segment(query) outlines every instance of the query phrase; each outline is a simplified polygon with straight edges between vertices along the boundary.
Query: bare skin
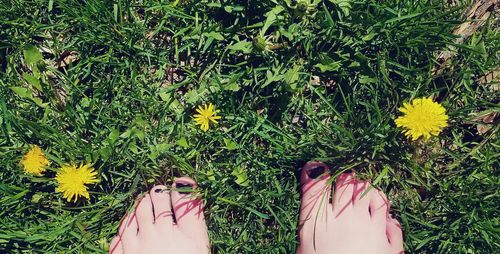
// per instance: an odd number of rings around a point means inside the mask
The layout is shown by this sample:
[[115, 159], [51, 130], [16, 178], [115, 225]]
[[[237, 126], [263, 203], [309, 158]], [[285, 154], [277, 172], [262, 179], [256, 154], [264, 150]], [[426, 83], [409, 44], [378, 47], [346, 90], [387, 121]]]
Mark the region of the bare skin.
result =
[[[302, 198], [300, 214], [299, 231], [300, 243], [296, 254], [403, 254], [403, 239], [400, 224], [390, 217], [388, 200], [382, 192], [372, 187], [368, 182], [356, 180], [354, 174], [343, 174], [337, 178], [332, 203], [330, 199], [332, 189], [328, 182], [329, 177], [328, 168], [325, 164], [317, 162], [309, 162], [304, 167], [301, 174], [301, 186]], [[197, 254], [210, 253], [210, 247], [206, 224], [204, 219], [202, 201], [194, 195], [181, 193], [175, 188], [184, 187], [196, 188], [196, 184], [191, 178], [183, 177], [176, 180], [173, 185], [173, 191], [169, 192], [166, 186], [156, 186], [141, 198], [134, 211], [126, 216], [120, 226], [118, 235], [111, 241], [109, 254], [143, 254], [174, 253]]]
[[328, 168], [325, 164], [316, 162], [309, 162], [304, 167], [301, 174], [301, 186], [302, 198], [300, 214], [299, 233], [300, 241], [297, 254], [306, 254], [398, 254], [403, 253], [403, 238], [400, 224], [389, 215], [389, 203], [384, 193], [372, 187], [368, 182], [356, 180], [353, 173], [340, 175], [336, 180], [335, 189], [331, 204], [330, 199], [332, 189], [328, 182], [330, 177]]
[[[196, 184], [191, 178], [183, 177], [175, 180], [173, 186], [173, 191], [169, 191], [166, 186], [159, 185], [152, 188], [150, 192], [144, 195], [136, 206], [135, 211], [127, 215], [122, 222], [120, 226], [118, 235], [111, 241], [109, 254], [156, 254], [160, 253], [171, 254], [183, 253], [188, 254], [201, 254], [210, 252], [210, 247], [208, 237], [208, 233], [203, 213], [203, 204], [201, 200], [191, 193], [181, 193], [175, 188], [187, 187], [196, 188]], [[175, 216], [176, 222], [173, 221]]]

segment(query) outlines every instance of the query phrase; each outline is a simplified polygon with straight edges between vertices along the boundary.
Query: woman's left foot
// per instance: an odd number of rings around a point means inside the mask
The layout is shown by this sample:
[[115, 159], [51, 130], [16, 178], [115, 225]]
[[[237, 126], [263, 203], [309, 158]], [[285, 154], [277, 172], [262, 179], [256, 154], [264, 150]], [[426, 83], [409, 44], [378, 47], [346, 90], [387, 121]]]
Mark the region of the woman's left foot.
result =
[[140, 254], [179, 253], [192, 254], [209, 253], [210, 249], [206, 224], [203, 213], [203, 204], [201, 199], [195, 197], [192, 191], [183, 193], [178, 190], [187, 188], [192, 190], [196, 188], [196, 183], [191, 178], [183, 177], [175, 180], [173, 186], [173, 190], [170, 192], [166, 186], [159, 185], [152, 188], [150, 192], [144, 195], [137, 205], [134, 211], [126, 216], [120, 225], [118, 234], [111, 242], [109, 252], [111, 254]]

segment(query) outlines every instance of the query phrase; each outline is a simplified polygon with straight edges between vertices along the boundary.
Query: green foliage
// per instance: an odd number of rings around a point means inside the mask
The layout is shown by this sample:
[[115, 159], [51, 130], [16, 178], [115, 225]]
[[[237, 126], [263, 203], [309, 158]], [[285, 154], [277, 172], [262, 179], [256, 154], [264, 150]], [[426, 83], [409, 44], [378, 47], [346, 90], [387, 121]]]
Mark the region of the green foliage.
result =
[[[191, 1], [109, 1], [91, 0], [33, 1], [15, 0], [0, 7], [0, 253], [105, 253], [110, 239], [116, 232], [120, 218], [133, 203], [133, 197], [158, 183], [170, 184], [174, 176], [189, 175], [199, 183], [207, 208], [207, 219], [214, 253], [294, 253], [296, 246], [297, 217], [300, 200], [296, 172], [308, 160], [323, 160], [332, 165], [332, 175], [355, 168], [360, 176], [374, 179], [375, 186], [388, 193], [395, 216], [403, 223], [407, 253], [494, 253], [499, 247], [498, 180], [498, 125], [489, 124], [490, 129], [480, 135], [476, 129], [478, 114], [498, 111], [498, 95], [493, 85], [478, 83], [479, 77], [498, 66], [498, 33], [487, 24], [461, 46], [454, 45], [455, 36], [450, 33], [460, 22], [461, 8], [451, 8], [443, 1], [358, 1], [336, 0], [267, 1], [215, 0]], [[430, 95], [444, 104], [450, 116], [450, 125], [438, 139], [424, 145], [408, 142], [393, 123], [399, 105], [413, 98]], [[90, 162], [99, 173], [101, 182], [92, 187], [91, 199], [68, 204], [55, 189], [54, 175], [64, 162]], [[39, 144], [48, 155], [51, 166], [43, 177], [26, 176], [18, 162], [30, 144]], [[205, 133], [193, 124], [192, 115], [197, 105], [213, 102], [223, 117], [219, 125]], [[437, 53], [453, 45], [457, 54], [442, 73], [434, 75]], [[321, 81], [311, 83], [313, 76]]]

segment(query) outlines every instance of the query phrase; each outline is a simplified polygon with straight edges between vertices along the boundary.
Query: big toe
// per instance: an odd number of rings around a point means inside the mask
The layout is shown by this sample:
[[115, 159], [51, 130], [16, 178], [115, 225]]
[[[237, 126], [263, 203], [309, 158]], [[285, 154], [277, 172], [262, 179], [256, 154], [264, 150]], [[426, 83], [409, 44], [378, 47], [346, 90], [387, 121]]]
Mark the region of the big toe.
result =
[[173, 217], [171, 201], [170, 193], [167, 187], [163, 185], [158, 185], [151, 188], [150, 195], [153, 207], [154, 213], [154, 217], [155, 225], [161, 228], [169, 229], [173, 227]]
[[206, 243], [208, 249], [208, 231], [207, 229], [203, 211], [203, 201], [197, 196], [195, 192], [197, 185], [193, 179], [186, 177], [176, 178], [173, 184], [173, 188], [171, 195], [173, 209], [178, 227], [184, 232], [195, 239], [199, 239]]
[[300, 178], [301, 186], [301, 191], [302, 197], [301, 197], [300, 220], [301, 227], [307, 227], [308, 224], [315, 225], [313, 222], [318, 221], [318, 216], [321, 218], [326, 218], [326, 213], [332, 210], [326, 207], [330, 207], [329, 202], [331, 187], [328, 183], [328, 179], [330, 178], [328, 166], [320, 162], [308, 162], [302, 169]]

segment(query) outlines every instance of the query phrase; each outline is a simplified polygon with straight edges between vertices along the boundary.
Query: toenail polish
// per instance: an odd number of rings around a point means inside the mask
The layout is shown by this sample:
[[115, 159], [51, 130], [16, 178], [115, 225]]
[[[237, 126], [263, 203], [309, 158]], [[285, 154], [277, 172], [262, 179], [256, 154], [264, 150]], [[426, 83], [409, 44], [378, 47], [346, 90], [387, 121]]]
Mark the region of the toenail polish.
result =
[[163, 191], [163, 189], [159, 188], [154, 191], [157, 193], [159, 193]]
[[187, 188], [192, 188], [192, 185], [188, 183], [180, 182], [176, 182], [176, 183], [175, 187], [178, 189], [185, 188], [189, 187]]
[[315, 179], [321, 175], [325, 172], [325, 170], [324, 166], [316, 166], [309, 169], [308, 168], [307, 174], [311, 179]]
[[192, 192], [193, 186], [191, 184], [184, 182], [176, 182], [175, 185], [175, 187], [179, 193], [185, 195]]

